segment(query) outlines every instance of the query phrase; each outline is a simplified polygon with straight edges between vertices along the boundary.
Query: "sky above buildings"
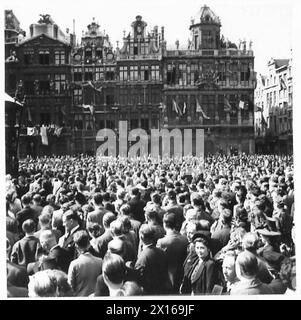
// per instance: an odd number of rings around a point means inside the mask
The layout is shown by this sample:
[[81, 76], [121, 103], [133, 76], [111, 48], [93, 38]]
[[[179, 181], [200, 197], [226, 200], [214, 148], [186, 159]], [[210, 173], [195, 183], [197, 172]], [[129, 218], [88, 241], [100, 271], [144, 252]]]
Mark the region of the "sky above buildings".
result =
[[137, 15], [141, 15], [143, 20], [148, 24], [147, 28], [149, 32], [156, 24], [161, 31], [161, 26], [165, 26], [165, 36], [168, 48], [174, 47], [177, 39], [180, 43], [180, 48], [187, 48], [187, 44], [190, 33], [189, 29], [191, 17], [195, 16], [201, 7], [206, 4], [220, 17], [222, 25], [221, 32], [225, 37], [238, 45], [239, 39], [247, 41], [247, 47], [251, 39], [255, 57], [255, 70], [263, 74], [267, 63], [271, 57], [278, 58], [289, 58], [292, 45], [293, 11], [295, 1], [276, 0], [208, 0], [204, 1], [194, 0], [173, 1], [169, 0], [113, 0], [109, 1], [99, 0], [79, 1], [70, 1], [54, 0], [45, 2], [38, 0], [2, 0], [3, 9], [12, 9], [20, 22], [21, 26], [28, 34], [30, 24], [39, 21], [39, 14], [49, 14], [65, 33], [67, 27], [73, 31], [73, 19], [75, 19], [75, 32], [79, 40], [83, 30], [86, 31], [88, 24], [92, 22], [93, 16], [100, 25], [101, 29], [106, 31], [115, 49], [117, 40], [121, 46], [124, 29], [127, 35], [131, 30], [130, 25]]

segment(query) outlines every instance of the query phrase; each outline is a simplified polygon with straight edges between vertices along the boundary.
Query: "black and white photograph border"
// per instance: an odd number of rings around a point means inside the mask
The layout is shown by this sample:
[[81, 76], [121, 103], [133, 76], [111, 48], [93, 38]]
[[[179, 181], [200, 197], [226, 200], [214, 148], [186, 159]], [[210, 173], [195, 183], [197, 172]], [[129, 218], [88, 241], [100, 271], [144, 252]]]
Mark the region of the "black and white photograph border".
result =
[[[0, 225], [0, 298], [12, 300], [91, 299], [109, 301], [114, 299], [118, 301], [162, 299], [177, 302], [173, 310], [177, 315], [192, 314], [191, 300], [283, 300], [300, 299], [299, 232], [298, 202], [300, 153], [298, 144], [300, 112], [298, 106], [300, 98], [300, 47], [299, 43], [301, 6], [298, 1], [216, 0], [159, 1], [117, 0], [113, 2], [91, 0], [87, 5], [80, 2], [54, 0], [46, 5], [36, 0], [6, 0], [1, 4], [4, 33], [0, 34], [2, 69], [0, 84], [4, 87], [1, 112], [1, 145], [3, 149], [0, 172], [4, 184], [0, 191], [2, 210]], [[89, 276], [93, 273], [97, 274], [93, 282], [100, 286], [96, 295], [91, 283], [76, 285], [76, 274], [80, 267], [80, 256], [90, 260]], [[159, 272], [146, 269], [143, 253], [150, 247], [157, 256]], [[110, 265], [120, 269], [127, 274], [116, 286], [109, 278]], [[107, 254], [99, 251], [100, 236], [108, 231], [113, 234]], [[185, 251], [179, 272], [170, 271], [170, 261]], [[284, 236], [282, 214], [291, 218], [292, 227]], [[22, 273], [26, 269], [26, 285], [20, 285], [12, 273]], [[291, 267], [295, 273], [293, 284], [284, 279]], [[173, 312], [167, 303], [165, 311], [155, 306], [153, 312]], [[204, 270], [215, 273], [208, 285]], [[266, 274], [252, 278], [254, 268]], [[19, 178], [22, 174], [27, 177], [22, 190]], [[25, 261], [24, 245], [30, 253], [29, 261]], [[66, 261], [56, 261], [55, 253], [64, 256]], [[159, 228], [149, 227], [157, 216]], [[178, 238], [172, 247], [168, 235]], [[233, 286], [226, 278], [236, 274]], [[124, 312], [115, 305], [109, 312]], [[140, 211], [134, 202], [144, 203]], [[186, 229], [186, 224], [194, 228], [190, 234]], [[258, 180], [258, 185], [250, 183], [251, 179]], [[268, 273], [273, 280], [265, 282]], [[41, 287], [48, 284], [49, 293]], [[224, 230], [230, 230], [226, 240]], [[250, 283], [257, 288], [245, 288]]]

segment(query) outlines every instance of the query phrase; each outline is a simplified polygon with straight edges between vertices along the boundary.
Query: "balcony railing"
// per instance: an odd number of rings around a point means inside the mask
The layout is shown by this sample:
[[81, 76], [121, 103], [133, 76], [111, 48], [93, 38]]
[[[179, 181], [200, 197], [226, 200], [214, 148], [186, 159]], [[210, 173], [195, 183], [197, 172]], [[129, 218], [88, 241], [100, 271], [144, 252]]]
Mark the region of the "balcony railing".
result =
[[251, 50], [244, 51], [236, 49], [224, 49], [220, 50], [212, 49], [205, 49], [201, 50], [167, 50], [166, 55], [168, 57], [189, 56], [238, 56], [236, 57], [243, 56], [248, 56], [252, 57], [253, 55], [253, 51]]

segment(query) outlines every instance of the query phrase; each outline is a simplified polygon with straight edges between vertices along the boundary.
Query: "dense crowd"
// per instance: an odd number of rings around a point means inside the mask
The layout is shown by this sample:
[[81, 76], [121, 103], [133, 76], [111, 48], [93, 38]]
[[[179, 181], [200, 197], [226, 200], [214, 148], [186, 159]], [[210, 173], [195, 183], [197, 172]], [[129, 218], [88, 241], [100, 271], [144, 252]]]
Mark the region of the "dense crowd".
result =
[[7, 281], [7, 297], [43, 297], [78, 296], [82, 297], [160, 295], [226, 295], [289, 294], [295, 292], [294, 193], [293, 157], [288, 156], [240, 154], [235, 156], [211, 155], [202, 160], [192, 156], [165, 159], [139, 158], [134, 159], [105, 157], [99, 158], [83, 155], [42, 157], [34, 159], [28, 157], [20, 162], [19, 171], [16, 177], [6, 175]]

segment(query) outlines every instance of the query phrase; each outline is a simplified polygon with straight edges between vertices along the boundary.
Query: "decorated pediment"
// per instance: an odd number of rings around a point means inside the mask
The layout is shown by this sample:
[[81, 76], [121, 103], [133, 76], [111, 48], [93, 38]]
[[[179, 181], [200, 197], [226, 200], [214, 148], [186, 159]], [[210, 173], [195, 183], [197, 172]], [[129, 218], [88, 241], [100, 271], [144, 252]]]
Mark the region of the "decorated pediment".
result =
[[42, 34], [25, 40], [18, 45], [21, 47], [25, 47], [41, 45], [47, 45], [64, 46], [68, 46], [69, 44], [60, 40], [56, 39], [53, 38], [45, 34]]
[[196, 81], [196, 85], [197, 85], [199, 89], [218, 89], [219, 87], [218, 83], [219, 77], [219, 76], [217, 71], [209, 71], [205, 73], [202, 73]]

